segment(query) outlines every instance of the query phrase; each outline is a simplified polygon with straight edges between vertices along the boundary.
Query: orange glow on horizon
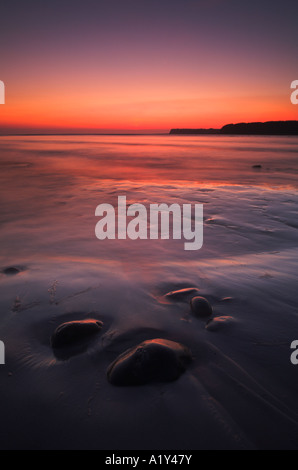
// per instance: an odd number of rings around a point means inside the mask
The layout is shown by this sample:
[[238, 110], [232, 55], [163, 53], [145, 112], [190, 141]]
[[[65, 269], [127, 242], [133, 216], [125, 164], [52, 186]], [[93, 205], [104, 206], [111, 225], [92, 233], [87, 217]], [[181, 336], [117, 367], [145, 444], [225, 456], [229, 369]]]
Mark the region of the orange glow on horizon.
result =
[[108, 2], [92, 2], [90, 9], [83, 4], [68, 8], [55, 2], [31, 11], [24, 5], [16, 19], [13, 11], [10, 20], [3, 24], [3, 42], [1, 52], [1, 79], [6, 85], [6, 104], [0, 106], [0, 133], [17, 130], [71, 132], [106, 130], [168, 130], [172, 128], [219, 128], [228, 123], [276, 120], [297, 120], [298, 107], [291, 104], [291, 82], [298, 78], [295, 57], [296, 24], [281, 30], [280, 18], [285, 12], [291, 21], [295, 16], [283, 6], [278, 15], [276, 9], [254, 9], [250, 3], [214, 1], [190, 1], [181, 7], [181, 2], [134, 2], [134, 8], [119, 0]]
[[284, 89], [276, 91], [261, 84], [250, 86], [248, 82], [239, 81], [236, 86], [231, 76], [221, 87], [216, 87], [216, 81], [203, 78], [197, 83], [195, 79], [183, 80], [168, 84], [166, 76], [158, 82], [152, 73], [139, 83], [136, 79], [130, 82], [128, 77], [118, 84], [112, 77], [110, 84], [106, 79], [98, 83], [94, 77], [80, 81], [78, 78], [69, 84], [66, 79], [60, 82], [55, 78], [43, 77], [39, 84], [31, 83], [29, 79], [25, 80], [21, 89], [19, 81], [6, 88], [6, 104], [0, 107], [0, 132], [14, 130], [32, 132], [52, 131], [57, 132], [89, 132], [101, 130], [133, 130], [137, 132], [143, 130], [159, 130], [167, 132], [172, 128], [219, 128], [228, 123], [242, 122], [297, 119], [297, 109], [290, 103], [290, 90]]
[[278, 120], [297, 120], [297, 110], [289, 104], [285, 106], [282, 100], [273, 102], [268, 99], [244, 99], [233, 97], [233, 98], [204, 100], [197, 99], [192, 101], [188, 99], [134, 102], [98, 106], [98, 111], [85, 102], [78, 103], [75, 99], [72, 103], [66, 102], [62, 103], [49, 100], [15, 103], [17, 102], [8, 103], [1, 108], [0, 125], [3, 130], [7, 129], [58, 130], [85, 130], [112, 129], [127, 130], [158, 129], [167, 131], [172, 128], [220, 128], [227, 123]]

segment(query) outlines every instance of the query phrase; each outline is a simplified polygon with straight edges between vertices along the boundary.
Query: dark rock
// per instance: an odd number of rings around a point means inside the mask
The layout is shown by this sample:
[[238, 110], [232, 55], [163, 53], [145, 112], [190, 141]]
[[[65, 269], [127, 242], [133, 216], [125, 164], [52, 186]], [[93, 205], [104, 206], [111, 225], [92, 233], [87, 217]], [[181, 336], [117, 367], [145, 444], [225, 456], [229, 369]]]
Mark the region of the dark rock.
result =
[[86, 319], [88, 320], [73, 321], [64, 323], [58, 327], [54, 333], [51, 338], [51, 344], [53, 348], [61, 348], [75, 345], [77, 343], [84, 340], [89, 337], [98, 333], [102, 329], [103, 323], [100, 321], [92, 319]]
[[191, 301], [191, 309], [194, 315], [198, 317], [207, 317], [212, 315], [213, 311], [212, 307], [208, 300], [206, 298], [202, 297], [194, 297]]
[[235, 299], [232, 297], [225, 297], [218, 300], [221, 302], [231, 302]]
[[253, 165], [252, 168], [255, 169], [262, 169], [262, 165]]
[[208, 321], [205, 328], [209, 331], [216, 332], [214, 331], [218, 331], [234, 323], [234, 318], [230, 316], [219, 316], [221, 317], [216, 317]]
[[187, 364], [191, 363], [192, 357], [190, 350], [181, 344], [163, 339], [155, 339], [146, 341], [120, 355], [109, 367], [107, 373], [108, 379], [111, 384], [118, 386], [130, 386], [143, 385], [152, 382], [168, 382], [176, 380], [185, 372]]
[[165, 295], [165, 298], [170, 300], [177, 301], [182, 301], [187, 300], [191, 297], [199, 294], [199, 289], [197, 288], [191, 287], [193, 288], [186, 288], [170, 292]]
[[8, 276], [12, 276], [16, 275], [20, 273], [20, 269], [19, 269], [15, 267], [9, 267], [5, 268], [2, 272], [4, 272], [2, 273]]

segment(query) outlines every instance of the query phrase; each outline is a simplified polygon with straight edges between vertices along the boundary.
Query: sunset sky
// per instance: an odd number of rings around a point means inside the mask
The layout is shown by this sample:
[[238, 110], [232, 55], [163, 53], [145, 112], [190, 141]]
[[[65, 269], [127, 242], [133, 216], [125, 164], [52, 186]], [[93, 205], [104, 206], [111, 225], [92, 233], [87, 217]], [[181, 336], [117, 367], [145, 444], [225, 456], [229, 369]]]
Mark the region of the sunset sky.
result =
[[246, 2], [235, 0], [56, 0], [48, 2], [37, 0], [19, 1], [11, 0], [1, 3], [0, 28], [0, 78], [6, 85], [6, 104], [0, 106], [0, 133], [13, 132], [70, 132], [167, 131], [174, 127], [219, 127], [230, 122], [298, 119], [298, 108], [290, 103], [290, 83], [298, 77], [297, 59], [298, 43], [298, 0], [263, 0]]

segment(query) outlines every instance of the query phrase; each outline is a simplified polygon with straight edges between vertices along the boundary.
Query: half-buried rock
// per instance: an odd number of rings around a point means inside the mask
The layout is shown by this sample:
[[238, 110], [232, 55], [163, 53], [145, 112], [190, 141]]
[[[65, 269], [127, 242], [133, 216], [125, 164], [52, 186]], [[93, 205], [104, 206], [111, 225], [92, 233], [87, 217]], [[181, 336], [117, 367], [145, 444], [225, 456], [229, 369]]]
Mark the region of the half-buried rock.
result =
[[9, 267], [5, 268], [2, 272], [4, 274], [8, 276], [14, 276], [20, 273], [20, 269], [19, 269], [15, 267]]
[[212, 319], [208, 320], [208, 321], [205, 327], [208, 331], [215, 332], [232, 325], [235, 321], [233, 317], [229, 316], [219, 316], [221, 317], [216, 317]]
[[213, 312], [212, 306], [211, 305], [207, 299], [203, 297], [194, 297], [191, 301], [190, 303], [193, 314], [198, 317], [203, 318], [212, 316]]
[[163, 339], [152, 339], [144, 342], [120, 355], [109, 367], [107, 373], [108, 379], [111, 384], [118, 386], [131, 386], [142, 385], [154, 382], [168, 382], [176, 380], [185, 372], [187, 366], [192, 360], [191, 350], [179, 343]]
[[59, 326], [56, 330], [52, 336], [51, 340], [51, 344], [53, 348], [61, 348], [73, 346], [87, 339], [101, 331], [103, 324], [101, 321], [93, 319], [88, 319], [84, 320], [74, 321], [64, 323]]
[[169, 300], [181, 302], [187, 300], [188, 302], [190, 298], [194, 296], [199, 294], [199, 289], [194, 287], [189, 287], [191, 288], [187, 288], [181, 289], [167, 293], [164, 297]]

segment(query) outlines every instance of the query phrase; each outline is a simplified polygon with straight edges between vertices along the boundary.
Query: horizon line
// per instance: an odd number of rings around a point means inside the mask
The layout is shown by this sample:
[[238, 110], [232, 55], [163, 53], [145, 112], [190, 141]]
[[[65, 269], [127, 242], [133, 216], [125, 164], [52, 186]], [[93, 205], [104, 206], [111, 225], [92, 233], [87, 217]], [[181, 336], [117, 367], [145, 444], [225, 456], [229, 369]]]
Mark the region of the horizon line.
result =
[[19, 136], [105, 136], [112, 135], [110, 136], [123, 135], [127, 136], [130, 135], [135, 135], [133, 136], [140, 135], [142, 136], [147, 135], [169, 135], [170, 130], [167, 132], [154, 132], [150, 133], [140, 132], [133, 132], [135, 133], [130, 132], [98, 133], [89, 133], [91, 132], [83, 133], [59, 133], [55, 132], [47, 133], [35, 133], [37, 132], [31, 133], [6, 133], [4, 134], [0, 133], [0, 137]]
[[[6, 132], [0, 133], [0, 137], [6, 137], [45, 136], [121, 136], [139, 136], [175, 135], [183, 135], [186, 131], [190, 131], [195, 135], [197, 131], [202, 131], [202, 136], [206, 131], [206, 134], [220, 134], [225, 127], [249, 125], [281, 124], [298, 123], [298, 120], [278, 120], [276, 121], [258, 121], [231, 123], [218, 128], [208, 127], [204, 128], [186, 127], [175, 127], [168, 129], [157, 129], [153, 130], [145, 129], [140, 129], [140, 131], [125, 129], [117, 131], [119, 132], [105, 130], [105, 132], [96, 131], [85, 131], [75, 132], [58, 130], [56, 131], [47, 131], [15, 132], [7, 130]], [[200, 132], [197, 133], [200, 135]]]

